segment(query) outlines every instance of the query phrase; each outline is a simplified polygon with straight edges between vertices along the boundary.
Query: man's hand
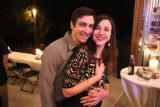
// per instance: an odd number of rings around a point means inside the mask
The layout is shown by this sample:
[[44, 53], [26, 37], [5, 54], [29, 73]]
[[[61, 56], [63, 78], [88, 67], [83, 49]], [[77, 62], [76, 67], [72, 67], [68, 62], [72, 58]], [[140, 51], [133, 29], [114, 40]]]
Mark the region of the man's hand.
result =
[[85, 106], [92, 107], [90, 106], [95, 106], [96, 105], [108, 95], [109, 91], [104, 90], [106, 89], [100, 88], [95, 88], [89, 92], [88, 95], [89, 96], [85, 96], [81, 98], [81, 103]]

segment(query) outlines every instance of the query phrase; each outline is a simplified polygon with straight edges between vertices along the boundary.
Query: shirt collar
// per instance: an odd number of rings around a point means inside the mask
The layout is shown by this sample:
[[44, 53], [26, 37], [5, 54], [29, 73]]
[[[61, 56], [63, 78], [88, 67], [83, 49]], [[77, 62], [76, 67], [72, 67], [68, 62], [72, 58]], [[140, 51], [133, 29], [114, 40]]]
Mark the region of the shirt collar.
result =
[[77, 46], [74, 42], [71, 36], [71, 32], [67, 31], [69, 32], [66, 32], [64, 38], [67, 44], [68, 44], [69, 50], [71, 50]]

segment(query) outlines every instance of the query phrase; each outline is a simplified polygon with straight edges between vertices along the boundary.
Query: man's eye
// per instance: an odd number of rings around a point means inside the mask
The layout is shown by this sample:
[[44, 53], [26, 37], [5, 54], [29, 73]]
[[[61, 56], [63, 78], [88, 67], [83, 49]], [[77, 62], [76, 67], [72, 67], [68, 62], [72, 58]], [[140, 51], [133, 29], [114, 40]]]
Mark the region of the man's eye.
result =
[[88, 27], [92, 29], [93, 29], [94, 26], [92, 25], [90, 26]]
[[80, 23], [80, 26], [86, 26], [86, 24], [82, 23]]

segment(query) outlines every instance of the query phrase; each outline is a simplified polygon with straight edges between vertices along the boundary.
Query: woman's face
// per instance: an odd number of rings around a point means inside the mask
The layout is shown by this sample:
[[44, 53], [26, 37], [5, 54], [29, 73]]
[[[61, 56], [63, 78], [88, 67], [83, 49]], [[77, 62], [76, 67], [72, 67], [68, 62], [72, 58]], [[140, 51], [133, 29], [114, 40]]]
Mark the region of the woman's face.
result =
[[104, 19], [101, 21], [100, 22], [96, 28], [93, 33], [93, 39], [98, 47], [101, 46], [105, 46], [106, 43], [110, 40], [112, 28], [110, 21], [106, 19]]

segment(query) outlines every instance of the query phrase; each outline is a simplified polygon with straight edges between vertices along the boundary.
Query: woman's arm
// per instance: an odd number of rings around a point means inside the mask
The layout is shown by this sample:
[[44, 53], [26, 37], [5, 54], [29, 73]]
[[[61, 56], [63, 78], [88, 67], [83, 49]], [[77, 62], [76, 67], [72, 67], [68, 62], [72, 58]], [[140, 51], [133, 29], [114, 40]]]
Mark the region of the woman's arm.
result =
[[70, 88], [62, 88], [63, 95], [66, 97], [71, 97], [80, 93], [87, 89], [87, 88], [95, 83], [101, 79], [104, 69], [104, 65], [102, 62], [99, 66], [99, 63], [96, 63], [96, 75], [86, 80], [80, 82], [76, 85]]

